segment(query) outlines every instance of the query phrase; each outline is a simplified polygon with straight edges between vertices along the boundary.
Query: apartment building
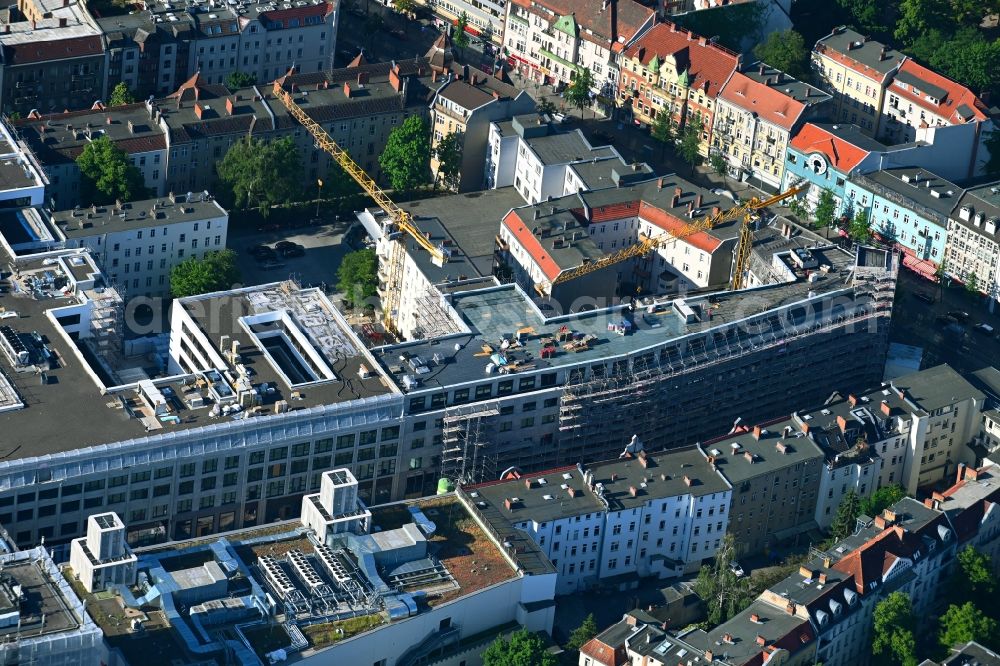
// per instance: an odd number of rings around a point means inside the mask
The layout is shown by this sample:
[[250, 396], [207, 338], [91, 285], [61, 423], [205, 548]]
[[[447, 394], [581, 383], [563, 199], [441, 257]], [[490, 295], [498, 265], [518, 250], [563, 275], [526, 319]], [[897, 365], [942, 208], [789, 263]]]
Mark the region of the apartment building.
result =
[[207, 192], [182, 194], [172, 194], [162, 199], [152, 199], [76, 210], [72, 209], [53, 212], [51, 218], [67, 248], [87, 248], [97, 259], [105, 275], [130, 296], [167, 296], [170, 292], [170, 273], [173, 267], [192, 257], [197, 258], [226, 248], [229, 213]]
[[[49, 198], [61, 209], [92, 203], [79, 200], [80, 176], [75, 159], [92, 138], [107, 136], [129, 154], [153, 195], [163, 197], [169, 192], [217, 190], [216, 165], [232, 144], [249, 136], [264, 139], [292, 137], [298, 147], [308, 181], [327, 177], [335, 167], [332, 157], [315, 148], [315, 142], [265, 86], [232, 91], [221, 84], [214, 84], [197, 74], [185, 81], [168, 97], [124, 106], [26, 118], [12, 123], [49, 176]], [[319, 73], [288, 72], [281, 80], [288, 90], [294, 90], [296, 102], [338, 142], [372, 177], [381, 178], [378, 159], [393, 128], [398, 127], [409, 114], [427, 114], [427, 94], [439, 84], [426, 60], [418, 59], [396, 63], [358, 64], [352, 67]]]
[[25, 117], [33, 110], [45, 113], [86, 108], [106, 98], [107, 55], [102, 34], [83, 2], [78, 0], [20, 0], [16, 5], [12, 5], [4, 17], [0, 40], [0, 106], [5, 114], [17, 113]]
[[846, 196], [851, 199], [853, 210], [867, 210], [871, 230], [883, 238], [894, 243], [904, 252], [903, 265], [929, 279], [937, 281], [937, 270], [944, 259], [949, 226], [948, 221], [958, 199], [963, 196], [963, 189], [930, 171], [917, 168], [892, 168], [856, 175], [849, 180], [845, 189]]
[[841, 25], [817, 42], [812, 51], [812, 68], [822, 85], [834, 98], [830, 111], [835, 121], [846, 122], [857, 125], [868, 135], [874, 137], [882, 135], [883, 111], [887, 89], [895, 73], [907, 58], [904, 54]]
[[253, 76], [259, 85], [266, 85], [294, 67], [299, 71], [313, 73], [333, 69], [339, 13], [335, 4], [324, 0], [303, 0], [293, 3], [246, 1], [225, 3], [220, 0], [200, 0], [184, 8], [166, 2], [149, 2], [146, 11], [100, 18], [98, 23], [108, 42], [108, 90], [122, 81], [141, 98], [166, 96], [196, 73], [207, 83], [222, 84], [229, 74], [237, 71]]
[[719, 95], [711, 132], [711, 147], [726, 157], [731, 174], [743, 180], [757, 179], [761, 184], [775, 189], [783, 182], [787, 146], [793, 134], [800, 124], [825, 112], [825, 106], [831, 99], [830, 95], [808, 84], [797, 80], [759, 61], [743, 71], [735, 72], [724, 85]]
[[[634, 168], [623, 174], [613, 170], [612, 179], [616, 186], [577, 194], [511, 211], [503, 220], [500, 233], [502, 258], [513, 270], [515, 279], [528, 291], [534, 290], [566, 306], [581, 297], [594, 296], [613, 297], [620, 284], [631, 284], [630, 292], [662, 294], [723, 284], [729, 280], [733, 250], [738, 239], [739, 225], [731, 221], [697, 233], [687, 233], [687, 224], [700, 217], [713, 215], [733, 205], [731, 201], [674, 176], [648, 179], [646, 173]], [[683, 238], [660, 244], [649, 256], [607, 265], [598, 271], [569, 280], [559, 280], [562, 274], [639, 242], [641, 237], [661, 238], [686, 233]]]
[[559, 86], [567, 86], [581, 69], [590, 69], [594, 82], [593, 94], [613, 102], [618, 90], [618, 55], [655, 24], [655, 11], [631, 0], [587, 0], [571, 4], [561, 0], [514, 0], [507, 5], [503, 42], [509, 63], [523, 76], [537, 82]]
[[109, 109], [98, 108], [39, 116], [31, 116], [11, 122], [47, 174], [46, 203], [57, 209], [68, 209], [77, 206], [88, 206], [93, 202], [81, 200], [81, 176], [76, 160], [90, 142], [101, 137], [106, 137], [127, 154], [133, 165], [142, 173], [144, 184], [153, 196], [165, 196], [168, 167], [168, 130], [153, 114], [147, 104], [137, 103]]
[[1000, 271], [996, 265], [1000, 252], [1000, 181], [968, 188], [961, 194], [948, 218], [945, 269], [947, 273], [966, 284], [974, 280], [977, 290], [994, 299], [1000, 298]]
[[[447, 77], [437, 89], [430, 106], [431, 140], [432, 149], [436, 148], [442, 139], [451, 134], [457, 134], [461, 145], [462, 166], [458, 191], [463, 192], [483, 189], [484, 169], [489, 151], [490, 123], [535, 111], [535, 101], [528, 93], [497, 77], [478, 72], [474, 68], [453, 66], [455, 71], [449, 71]], [[436, 157], [431, 158], [431, 169], [436, 175], [439, 167]], [[434, 54], [432, 49], [429, 58]]]
[[709, 457], [733, 488], [733, 496], [728, 530], [734, 537], [738, 556], [763, 553], [771, 545], [793, 538], [815, 527], [814, 514], [824, 454], [813, 441], [795, 428], [792, 419], [784, 418], [751, 428], [739, 427], [733, 433], [706, 441], [703, 446]]
[[[895, 72], [885, 94], [881, 111], [883, 116], [880, 135], [889, 143], [907, 143], [916, 139], [919, 127], [970, 125], [970, 131], [977, 137], [985, 127], [979, 127], [989, 121], [988, 109], [984, 103], [968, 88], [919, 64], [915, 60], [906, 59]], [[992, 122], [985, 126], [987, 132], [992, 131]]]
[[[453, 290], [434, 300], [459, 327], [456, 333], [370, 349], [323, 294], [286, 282], [175, 300], [163, 369], [123, 338], [117, 324], [123, 304], [87, 255], [63, 250], [2, 259], [18, 269], [7, 276], [0, 306], [19, 315], [4, 321], [27, 352], [0, 356], [0, 424], [13, 453], [0, 463], [0, 520], [20, 546], [45, 541], [54, 548], [82, 535], [84, 519], [94, 512], [116, 511], [127, 524], [130, 545], [211, 534], [294, 516], [304, 495], [318, 491], [323, 470], [348, 467], [359, 483], [358, 495], [367, 505], [432, 492], [441, 477], [480, 482], [514, 465], [529, 470], [613, 457], [622, 450], [620, 431], [640, 432], [649, 451], [682, 446], [728, 428], [737, 416], [757, 422], [825, 398], [830, 388], [875, 384], [886, 349], [891, 300], [883, 300], [855, 278], [869, 271], [894, 282], [897, 270], [890, 254], [867, 250], [857, 257], [832, 248], [824, 257], [834, 269], [824, 281], [800, 280], [754, 289], [752, 315], [744, 292], [725, 292], [686, 298], [682, 317], [670, 301], [650, 302], [637, 313], [624, 305], [603, 306], [568, 318], [540, 308], [515, 285]], [[795, 393], [759, 389], [751, 406], [742, 402], [749, 376], [762, 387], [795, 386]], [[508, 407], [519, 417], [509, 431], [500, 430]], [[491, 256], [493, 231], [487, 232], [485, 255], [467, 250], [467, 256]], [[89, 424], [67, 439], [66, 423]], [[492, 347], [496, 360], [482, 356], [485, 343]], [[606, 427], [611, 418], [621, 422], [618, 431]]]
[[[614, 174], [634, 173], [635, 169], [627, 163], [613, 146], [594, 146], [586, 139], [581, 130], [561, 131], [557, 125], [536, 114], [527, 114], [505, 121], [490, 123], [489, 149], [486, 167], [486, 185], [490, 188], [513, 187], [527, 204], [535, 204], [553, 198], [558, 198], [583, 190], [591, 190], [615, 187]], [[652, 175], [652, 169], [644, 164], [640, 166], [646, 175]]]
[[483, 42], [495, 45], [501, 44], [502, 40], [507, 3], [500, 0], [419, 0], [417, 4], [427, 7], [439, 18], [438, 24], [442, 26], [451, 26], [456, 25], [460, 17], [464, 14], [467, 21], [466, 31], [470, 36], [482, 38]]
[[697, 445], [658, 453], [646, 453], [638, 437], [633, 437], [618, 460], [584, 466], [570, 466], [529, 474], [513, 473], [513, 478], [462, 487], [459, 496], [497, 530], [512, 528], [526, 532], [557, 569], [556, 594], [568, 594], [603, 584], [620, 584], [631, 578], [654, 576], [665, 579], [698, 570], [703, 560], [713, 557], [726, 530], [731, 489]]
[[717, 101], [720, 90], [740, 66], [741, 56], [717, 44], [667, 21], [656, 25], [636, 40], [623, 54], [618, 91], [619, 103], [628, 110], [636, 123], [650, 125], [660, 113], [667, 112], [673, 126], [680, 128], [693, 119], [698, 119], [704, 127], [701, 147], [703, 156], [708, 154]]

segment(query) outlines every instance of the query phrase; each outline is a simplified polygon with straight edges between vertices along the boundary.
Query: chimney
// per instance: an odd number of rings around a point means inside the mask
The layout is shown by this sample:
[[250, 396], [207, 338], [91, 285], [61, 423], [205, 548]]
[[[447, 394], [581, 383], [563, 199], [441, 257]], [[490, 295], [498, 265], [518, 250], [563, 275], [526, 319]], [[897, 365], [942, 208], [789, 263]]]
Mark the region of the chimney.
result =
[[787, 445], [779, 441], [776, 445], [776, 451], [784, 456], [786, 454], [788, 449]]
[[830, 568], [832, 564], [832, 559], [829, 557], [824, 557], [823, 560], [823, 567], [826, 568]]
[[718, 216], [721, 212], [721, 208], [718, 206], [713, 206], [712, 211], [712, 216], [714, 217]]
[[432, 72], [432, 82], [436, 83], [438, 79], [438, 73], [437, 69], [433, 69]]
[[638, 496], [638, 489], [634, 486], [630, 486], [629, 489], [629, 493], [633, 498]]
[[609, 481], [614, 482], [616, 481], [618, 477], [617, 473], [612, 473], [612, 474]]
[[664, 178], [660, 177], [657, 181], [657, 187], [658, 191], [663, 189], [664, 182]]
[[671, 208], [676, 208], [679, 204], [679, 200], [677, 195], [675, 194], [671, 199]]
[[389, 74], [389, 82], [391, 86], [397, 93], [401, 92], [403, 86], [399, 76], [396, 70], [392, 69]]
[[759, 66], [759, 75], [762, 76], [765, 74], [766, 68], [765, 64], [761, 63]]
[[956, 483], [960, 483], [964, 480], [966, 467], [965, 463], [959, 463], [957, 468]]
[[710, 650], [706, 649], [704, 653], [704, 657], [706, 662], [710, 663], [713, 661], [714, 657], [713, 652]]
[[228, 115], [233, 115], [234, 109], [234, 100], [231, 98], [227, 98], [225, 107]]
[[63, 28], [67, 27], [68, 23], [68, 19], [64, 17], [63, 17], [59, 19], [59, 27]]
[[362, 85], [369, 83], [369, 73], [365, 71], [366, 72], [360, 72], [357, 77], [357, 84]]
[[883, 400], [880, 405], [881, 412], [886, 416], [891, 416], [891, 407], [887, 401]]
[[31, 20], [32, 30], [35, 30], [37, 25], [36, 20], [37, 19], [33, 19]]
[[687, 203], [687, 210], [688, 216], [692, 216], [694, 208], [694, 204], [693, 201]]
[[10, 24], [8, 23], [4, 25], [4, 32], [5, 34], [9, 34], [10, 32]]
[[856, 406], [858, 402], [858, 397], [853, 394], [849, 394], [848, 397], [848, 401], [851, 407], [855, 407]]
[[801, 565], [799, 570], [799, 574], [806, 579], [810, 579], [814, 578], [814, 573], [812, 569], [805, 565]]
[[203, 114], [204, 112], [202, 107], [200, 104], [196, 103], [194, 106], [194, 112], [196, 116], [200, 119], [203, 118]]
[[753, 428], [753, 438], [758, 441], [761, 439], [761, 435], [763, 430], [760, 425], [755, 425]]
[[683, 195], [683, 191], [681, 187], [676, 187], [674, 191], [674, 196], [678, 198], [679, 198]]
[[754, 463], [755, 456], [752, 452], [748, 451], [747, 450], [744, 454], [745, 461], [746, 460], [752, 464]]
[[345, 82], [343, 88], [343, 90], [345, 97], [350, 98], [352, 97], [352, 92], [350, 84], [350, 82]]
[[886, 46], [882, 46], [880, 51], [879, 60], [879, 61], [883, 61], [886, 59], [887, 55], [887, 48]]
[[577, 490], [573, 488], [568, 488], [567, 493], [568, 491], [568, 496], [571, 498], [575, 498], [577, 493]]
[[530, 490], [532, 487], [532, 483], [531, 479], [525, 479], [524, 484], [525, 482], [525, 487]]
[[805, 434], [808, 434], [810, 429], [808, 422], [804, 421], [803, 421], [800, 427], [801, 431]]
[[822, 584], [826, 584], [828, 578], [826, 573], [820, 573], [818, 579], [819, 583]]
[[883, 511], [883, 515], [888, 523], [895, 523], [897, 520], [897, 514], [892, 510], [887, 508]]
[[757, 645], [762, 646], [766, 645], [766, 640], [763, 636], [758, 634], [756, 637], [755, 641]]
[[685, 475], [683, 478], [685, 485], [689, 487], [693, 485], [693, 481], [689, 476]]
[[637, 621], [636, 617], [630, 614], [626, 614], [625, 619], [627, 625], [632, 627], [636, 626]]
[[698, 193], [695, 200], [695, 207], [699, 209], [702, 205], [703, 199], [703, 195], [700, 193]]
[[796, 609], [796, 604], [792, 602], [789, 602], [786, 606], [786, 613], [790, 615], [795, 615]]
[[979, 470], [973, 467], [967, 467], [965, 471], [965, 479], [968, 480], [973, 481], [978, 479]]
[[128, 128], [130, 134], [134, 134], [135, 130], [133, 122], [130, 119], [127, 124]]
[[760, 618], [759, 614], [755, 613], [751, 614], [750, 619], [752, 623], [760, 623]]
[[725, 633], [722, 637], [722, 642], [728, 644], [733, 644], [733, 637], [731, 633]]
[[932, 494], [931, 498], [936, 501], [943, 502], [945, 501], [945, 496], [941, 493], [937, 491], [933, 491]]
[[108, 115], [107, 117], [106, 115], [106, 124], [108, 125], [112, 125], [113, 121], [112, 120], [112, 116]]
[[836, 419], [838, 426], [842, 433], [846, 431], [847, 421], [842, 415], [838, 415]]
[[509, 511], [513, 512], [513, 504], [514, 504], [510, 498], [505, 498], [504, 503], [505, 508]]
[[888, 526], [887, 522], [883, 516], [877, 516], [874, 520], [874, 524], [878, 529], [883, 530]]

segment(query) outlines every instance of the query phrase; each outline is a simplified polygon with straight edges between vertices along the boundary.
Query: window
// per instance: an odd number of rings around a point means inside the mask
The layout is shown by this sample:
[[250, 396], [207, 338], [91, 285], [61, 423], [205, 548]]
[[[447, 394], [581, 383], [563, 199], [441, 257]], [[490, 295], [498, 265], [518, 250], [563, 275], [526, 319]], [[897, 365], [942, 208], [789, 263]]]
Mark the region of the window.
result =
[[[377, 440], [377, 430], [371, 430], [360, 433], [360, 445], [374, 444]], [[338, 443], [338, 448], [342, 448], [339, 445]]]

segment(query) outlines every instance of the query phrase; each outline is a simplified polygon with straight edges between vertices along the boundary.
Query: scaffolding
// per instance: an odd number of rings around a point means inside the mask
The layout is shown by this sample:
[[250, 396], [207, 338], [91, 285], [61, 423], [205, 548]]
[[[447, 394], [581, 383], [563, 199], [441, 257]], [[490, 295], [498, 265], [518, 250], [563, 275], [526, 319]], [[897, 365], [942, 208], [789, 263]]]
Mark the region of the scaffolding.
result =
[[414, 318], [417, 323], [416, 329], [421, 331], [419, 338], [428, 339], [444, 337], [462, 331], [448, 311], [449, 307], [445, 297], [437, 287], [430, 285], [415, 301]]
[[500, 414], [499, 405], [496, 401], [451, 408], [446, 411], [443, 420], [442, 459], [442, 476], [453, 481], [458, 485], [478, 482], [496, 477], [498, 457], [493, 444], [487, 434], [490, 419]]
[[91, 342], [98, 357], [114, 372], [119, 371], [124, 365], [124, 344], [123, 340], [124, 322], [124, 298], [115, 283], [99, 292], [95, 291], [92, 295], [93, 307], [91, 321]]

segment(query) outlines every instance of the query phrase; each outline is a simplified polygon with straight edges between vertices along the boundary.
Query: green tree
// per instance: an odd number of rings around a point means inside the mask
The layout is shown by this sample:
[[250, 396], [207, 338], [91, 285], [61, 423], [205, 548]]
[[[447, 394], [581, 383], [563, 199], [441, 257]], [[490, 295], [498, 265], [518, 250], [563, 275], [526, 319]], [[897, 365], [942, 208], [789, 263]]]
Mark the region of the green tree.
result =
[[703, 129], [703, 124], [700, 118], [696, 117], [686, 123], [680, 134], [680, 138], [678, 151], [682, 159], [691, 166], [692, 175], [696, 167], [700, 163], [701, 157], [700, 153], [701, 141], [701, 136]]
[[950, 651], [954, 646], [972, 641], [978, 642], [982, 644], [991, 644], [997, 637], [997, 621], [982, 613], [973, 602], [967, 602], [961, 605], [950, 605], [947, 611], [940, 617], [939, 642], [944, 649]]
[[547, 98], [544, 98], [536, 104], [536, 110], [539, 115], [548, 115], [550, 117], [556, 113], [557, 109], [554, 103]]
[[388, 176], [393, 188], [400, 191], [407, 191], [430, 182], [430, 170], [429, 166], [431, 151], [428, 128], [425, 120], [420, 115], [412, 115], [390, 133], [386, 146], [379, 159], [379, 164]]
[[445, 185], [450, 190], [457, 190], [460, 184], [462, 160], [462, 144], [456, 132], [452, 132], [442, 137], [434, 151], [438, 164], [437, 179]]
[[415, 0], [393, 0], [393, 3], [395, 10], [403, 14], [408, 14], [414, 10], [415, 6]]
[[170, 291], [174, 299], [229, 289], [241, 281], [241, 275], [236, 263], [236, 253], [230, 249], [206, 253], [202, 258], [192, 256], [172, 268], [170, 275]]
[[994, 576], [991, 558], [970, 546], [966, 547], [958, 552], [956, 559], [957, 563], [950, 578], [948, 588], [948, 597], [950, 604], [961, 605], [970, 601], [980, 606], [988, 615], [996, 616], [998, 608], [996, 599], [997, 584]]
[[261, 215], [267, 217], [274, 205], [292, 202], [302, 195], [303, 169], [299, 153], [291, 137], [268, 141], [248, 137], [231, 145], [223, 159], [216, 164], [218, 175], [228, 190], [231, 203], [237, 207], [245, 209], [258, 207]]
[[452, 42], [455, 47], [459, 48], [464, 58], [464, 50], [469, 44], [469, 35], [466, 29], [468, 25], [468, 15], [463, 11], [457, 21], [453, 28], [452, 35]]
[[235, 90], [252, 86], [256, 84], [256, 79], [254, 75], [239, 71], [233, 71], [227, 76], [225, 81], [226, 87], [230, 90]]
[[716, 552], [712, 565], [702, 566], [692, 588], [706, 605], [709, 623], [714, 626], [723, 623], [745, 609], [754, 599], [750, 576], [739, 577], [732, 569], [732, 565], [735, 561], [735, 542], [732, 534], [727, 533]]
[[709, 165], [713, 173], [723, 178], [724, 185], [728, 185], [727, 179], [728, 173], [728, 162], [724, 154], [719, 151], [713, 151], [709, 157]]
[[488, 646], [482, 654], [483, 666], [558, 666], [557, 658], [547, 651], [544, 642], [537, 635], [522, 629], [512, 634], [508, 640], [501, 636]]
[[570, 650], [578, 650], [598, 633], [598, 629], [594, 615], [592, 613], [587, 615], [582, 624], [572, 632], [565, 647]]
[[951, 9], [948, 0], [901, 0], [898, 9], [899, 13], [894, 32], [895, 38], [905, 44], [910, 44], [932, 29], [943, 29], [949, 32], [952, 27], [951, 22]]
[[911, 600], [907, 594], [897, 591], [890, 594], [875, 606], [873, 617], [872, 650], [874, 654], [879, 655], [900, 666], [917, 666], [918, 662], [915, 652], [915, 639], [916, 621], [912, 611]]
[[860, 208], [857, 211], [851, 221], [848, 231], [849, 237], [860, 244], [868, 243], [871, 239], [872, 235], [870, 227], [869, 215], [866, 209]]
[[8, 120], [13, 121], [20, 120], [22, 117], [21, 113], [17, 111], [11, 111], [7, 116]]
[[798, 79], [803, 79], [809, 75], [809, 50], [802, 35], [794, 30], [788, 30], [771, 33], [764, 42], [758, 44], [754, 49], [754, 55], [760, 60]]
[[860, 506], [860, 510], [862, 514], [872, 517], [878, 516], [886, 509], [905, 497], [906, 497], [906, 490], [899, 484], [894, 484], [877, 489], [872, 495], [861, 500]]
[[81, 173], [81, 203], [105, 204], [116, 200], [129, 201], [144, 198], [147, 193], [142, 174], [132, 163], [127, 153], [112, 142], [108, 136], [104, 135], [88, 143], [76, 160]]
[[851, 489], [843, 498], [840, 503], [836, 514], [830, 526], [830, 534], [836, 540], [842, 539], [854, 533], [856, 525], [857, 518], [860, 514], [860, 500], [856, 492]]
[[350, 307], [362, 306], [367, 300], [375, 295], [378, 282], [377, 273], [378, 260], [374, 249], [362, 249], [345, 255], [337, 272], [338, 280], [337, 287], [338, 291], [344, 294], [343, 299]]
[[591, 90], [594, 85], [594, 81], [593, 76], [589, 68], [581, 68], [576, 74], [564, 95], [571, 105], [578, 107], [582, 111], [585, 106], [589, 103], [590, 99]]
[[651, 127], [651, 136], [656, 140], [661, 143], [661, 160], [665, 151], [668, 146], [674, 146], [675, 136], [673, 125], [669, 110], [663, 107], [656, 115], [653, 123]]
[[833, 222], [836, 212], [837, 203], [833, 194], [828, 188], [821, 188], [820, 195], [818, 201], [813, 213], [814, 218], [818, 229], [829, 229]]
[[967, 277], [965, 281], [965, 287], [968, 293], [972, 295], [979, 295], [980, 292], [978, 275], [973, 271]]
[[133, 94], [124, 82], [119, 82], [113, 89], [109, 98], [109, 106], [114, 107], [134, 103], [135, 99]]
[[915, 39], [908, 50], [909, 54], [926, 63], [933, 69], [966, 85], [976, 92], [991, 91], [996, 94], [1000, 92], [1000, 40], [987, 38], [976, 28], [964, 27], [952, 34], [936, 29], [930, 29]]
[[951, 0], [952, 19], [959, 24], [974, 27], [978, 27], [986, 16], [992, 15], [1000, 13], [1000, 0]]
[[856, 27], [867, 33], [880, 33], [885, 32], [885, 26], [884, 7], [888, 4], [881, 0], [836, 0], [838, 4], [850, 14]]

